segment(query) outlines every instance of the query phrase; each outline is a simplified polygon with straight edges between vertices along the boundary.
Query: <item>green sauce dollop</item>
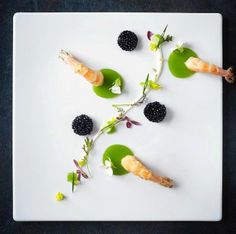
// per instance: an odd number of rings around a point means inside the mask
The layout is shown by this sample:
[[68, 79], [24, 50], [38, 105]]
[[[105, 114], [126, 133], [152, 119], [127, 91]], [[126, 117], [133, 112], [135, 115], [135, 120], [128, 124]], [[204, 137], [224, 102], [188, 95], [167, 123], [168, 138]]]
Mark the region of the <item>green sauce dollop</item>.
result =
[[196, 53], [192, 50], [188, 48], [182, 48], [184, 49], [183, 52], [181, 52], [177, 49], [173, 51], [170, 55], [168, 59], [168, 65], [171, 72], [175, 77], [180, 78], [187, 78], [193, 75], [196, 72], [194, 72], [190, 70], [185, 66], [184, 62], [186, 62], [189, 57], [198, 57]]
[[110, 88], [112, 87], [114, 82], [118, 79], [121, 81], [121, 91], [123, 87], [123, 80], [119, 73], [111, 69], [102, 69], [101, 71], [104, 77], [104, 82], [102, 86], [93, 87], [93, 91], [99, 96], [103, 98], [113, 98], [119, 95], [120, 94], [115, 94], [111, 92]]
[[134, 155], [132, 151], [127, 147], [123, 145], [116, 144], [108, 147], [105, 151], [103, 155], [103, 165], [106, 159], [107, 160], [110, 158], [114, 166], [112, 169], [113, 169], [113, 174], [116, 175], [123, 175], [129, 173], [122, 167], [121, 162], [122, 158], [123, 158], [128, 155]]

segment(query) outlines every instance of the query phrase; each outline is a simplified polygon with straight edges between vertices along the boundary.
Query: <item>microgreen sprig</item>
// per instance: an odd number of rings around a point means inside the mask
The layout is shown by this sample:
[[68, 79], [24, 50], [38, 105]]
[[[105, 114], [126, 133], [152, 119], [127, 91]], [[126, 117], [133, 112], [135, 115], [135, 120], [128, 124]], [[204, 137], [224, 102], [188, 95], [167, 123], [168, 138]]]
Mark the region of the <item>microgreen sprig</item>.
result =
[[[116, 125], [122, 121], [126, 121], [126, 127], [129, 128], [133, 125], [140, 125], [140, 123], [136, 121], [130, 119], [126, 114], [135, 106], [141, 105], [145, 100], [147, 95], [150, 90], [156, 90], [160, 89], [160, 85], [157, 83], [162, 71], [164, 61], [162, 51], [161, 44], [166, 41], [171, 41], [173, 36], [167, 35], [165, 38], [165, 34], [167, 27], [166, 26], [161, 35], [156, 34], [160, 36], [160, 41], [156, 45], [155, 52], [159, 48], [158, 52], [157, 52], [160, 59], [158, 59], [159, 64], [158, 67], [158, 71], [154, 68], [155, 75], [154, 80], [150, 80], [148, 74], [144, 82], [141, 83], [143, 86], [141, 95], [131, 103], [117, 104], [112, 105], [118, 112], [118, 116], [113, 118], [105, 123], [107, 124], [102, 126], [92, 139], [86, 137], [82, 149], [85, 154], [78, 162], [74, 160], [77, 168], [76, 172], [72, 172], [68, 173], [67, 178], [68, 182], [72, 182], [72, 191], [74, 191], [74, 186], [80, 184], [81, 174], [84, 178], [88, 178], [87, 175], [81, 173], [83, 172], [82, 167], [86, 165], [89, 172], [88, 159], [91, 152], [94, 146], [95, 142], [102, 134], [107, 133], [113, 129], [115, 129]], [[149, 41], [155, 35], [150, 32], [148, 32]]]
[[79, 160], [79, 165], [82, 167], [86, 165], [88, 165], [88, 157], [90, 153], [90, 152], [92, 149], [93, 143], [93, 139], [89, 139], [87, 136], [84, 141], [84, 143], [82, 147], [82, 149], [84, 152], [85, 153], [83, 157], [81, 157], [83, 158]]
[[167, 42], [172, 41], [173, 37], [170, 35], [165, 36], [165, 33], [167, 29], [168, 25], [167, 24], [163, 31], [161, 35], [159, 34], [155, 34], [150, 31], [147, 32], [147, 37], [150, 41], [150, 50], [153, 51], [157, 51], [164, 42]]
[[149, 78], [149, 74], [148, 74], [145, 80], [143, 87], [143, 91], [142, 92], [143, 96], [144, 96], [148, 87]]

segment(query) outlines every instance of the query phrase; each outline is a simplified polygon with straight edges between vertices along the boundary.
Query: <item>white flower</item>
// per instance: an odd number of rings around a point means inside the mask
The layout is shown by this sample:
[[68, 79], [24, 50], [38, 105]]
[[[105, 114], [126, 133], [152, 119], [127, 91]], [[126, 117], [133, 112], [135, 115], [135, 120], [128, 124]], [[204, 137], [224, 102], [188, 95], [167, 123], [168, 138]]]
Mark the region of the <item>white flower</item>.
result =
[[187, 44], [186, 43], [182, 41], [178, 41], [176, 45], [177, 48], [183, 47]]
[[105, 172], [108, 176], [112, 176], [113, 174], [112, 164], [111, 160], [105, 160], [104, 163]]
[[181, 52], [183, 52], [183, 47], [186, 46], [186, 43], [182, 41], [178, 41], [176, 45], [174, 45], [176, 46], [171, 48], [171, 52], [172, 52], [177, 49]]
[[114, 84], [110, 89], [112, 93], [117, 94], [121, 94], [121, 81], [122, 80], [118, 79], [114, 82]]
[[121, 90], [120, 86], [114, 85], [113, 85], [110, 90], [111, 90], [112, 93], [117, 94], [121, 94]]

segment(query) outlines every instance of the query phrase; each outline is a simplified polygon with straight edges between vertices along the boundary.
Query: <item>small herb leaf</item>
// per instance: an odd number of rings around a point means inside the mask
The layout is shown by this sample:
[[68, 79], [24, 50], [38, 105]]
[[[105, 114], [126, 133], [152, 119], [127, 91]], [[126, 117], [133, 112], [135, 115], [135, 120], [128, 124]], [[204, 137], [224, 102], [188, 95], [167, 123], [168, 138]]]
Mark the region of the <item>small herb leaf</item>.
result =
[[131, 123], [135, 125], [140, 125], [142, 124], [137, 121], [131, 120]]

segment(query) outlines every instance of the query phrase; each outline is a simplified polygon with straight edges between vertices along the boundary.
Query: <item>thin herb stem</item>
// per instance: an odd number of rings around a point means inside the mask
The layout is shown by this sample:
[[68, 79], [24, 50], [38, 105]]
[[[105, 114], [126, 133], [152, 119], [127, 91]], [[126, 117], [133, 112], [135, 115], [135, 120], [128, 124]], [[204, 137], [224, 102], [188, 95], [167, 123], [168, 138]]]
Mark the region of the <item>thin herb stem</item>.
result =
[[74, 172], [72, 172], [72, 192], [74, 192]]
[[111, 105], [114, 107], [125, 106], [135, 105], [130, 103], [129, 103], [126, 103], [122, 104], [115, 104]]
[[[111, 106], [116, 107], [119, 114], [113, 122], [104, 127], [99, 129], [98, 131], [91, 140], [89, 138], [85, 138], [84, 144], [82, 148], [85, 154], [83, 158], [85, 162], [87, 169], [88, 172], [91, 178], [91, 174], [88, 162], [89, 156], [91, 152], [92, 151], [96, 141], [98, 140], [101, 135], [105, 133], [105, 130], [109, 128], [114, 127], [120, 123], [126, 115], [133, 107], [143, 103], [147, 95], [151, 90], [148, 84], [149, 78], [149, 73], [146, 78], [144, 86], [141, 95], [137, 97], [134, 101], [130, 103], [120, 104], [115, 104]], [[164, 58], [163, 60], [162, 48], [158, 48], [160, 49], [156, 52], [157, 58], [158, 70], [155, 75], [154, 82], [158, 81], [161, 75], [163, 68]], [[72, 192], [74, 192], [75, 182], [75, 174], [77, 177], [77, 174], [73, 172], [72, 173]], [[127, 109], [119, 108], [121, 106], [127, 106]], [[164, 33], [166, 29], [167, 28], [165, 28]]]
[[[122, 116], [124, 116], [135, 106], [144, 100], [147, 95], [150, 91], [151, 90], [148, 86], [143, 89], [142, 94], [136, 98], [133, 102], [124, 104], [117, 104], [111, 105], [115, 107], [121, 106], [125, 106], [129, 107], [122, 113]], [[105, 130], [120, 123], [122, 121], [122, 117], [118, 116], [117, 115], [117, 120], [111, 124], [108, 125], [104, 127], [99, 130], [98, 131], [92, 139], [91, 147], [86, 157], [87, 170], [89, 170], [88, 165], [88, 160], [89, 154], [92, 150], [96, 141], [98, 140], [101, 135], [105, 133], [104, 129]], [[162, 50], [163, 49], [159, 48], [157, 56], [157, 64], [159, 64], [159, 68], [158, 71], [155, 76], [155, 81], [156, 83], [159, 79], [161, 75], [163, 68], [163, 62], [164, 62]], [[149, 77], [147, 75], [146, 81]]]
[[[142, 101], [143, 101], [144, 95], [146, 96], [150, 91], [151, 90], [147, 87], [145, 91], [146, 92], [143, 92], [141, 96], [139, 96], [131, 103], [124, 103], [126, 104], [124, 105], [129, 107], [124, 111], [123, 116], [124, 116], [135, 106]], [[163, 68], [163, 64], [164, 60], [163, 57], [162, 48], [158, 48], [160, 49], [156, 52], [159, 52], [159, 54], [157, 54], [157, 64], [159, 64], [159, 67], [158, 71], [155, 76], [155, 81], [156, 83], [159, 79], [161, 75]], [[99, 130], [97, 133], [93, 138], [92, 148], [93, 147], [94, 147], [95, 142], [97, 141], [100, 136], [104, 133], [104, 130], [112, 126], [116, 126], [117, 124], [121, 122], [121, 119], [117, 119], [116, 122], [113, 123], [108, 125], [105, 127]], [[120, 106], [123, 104], [115, 104], [111, 106]], [[91, 150], [92, 152], [92, 149]]]

